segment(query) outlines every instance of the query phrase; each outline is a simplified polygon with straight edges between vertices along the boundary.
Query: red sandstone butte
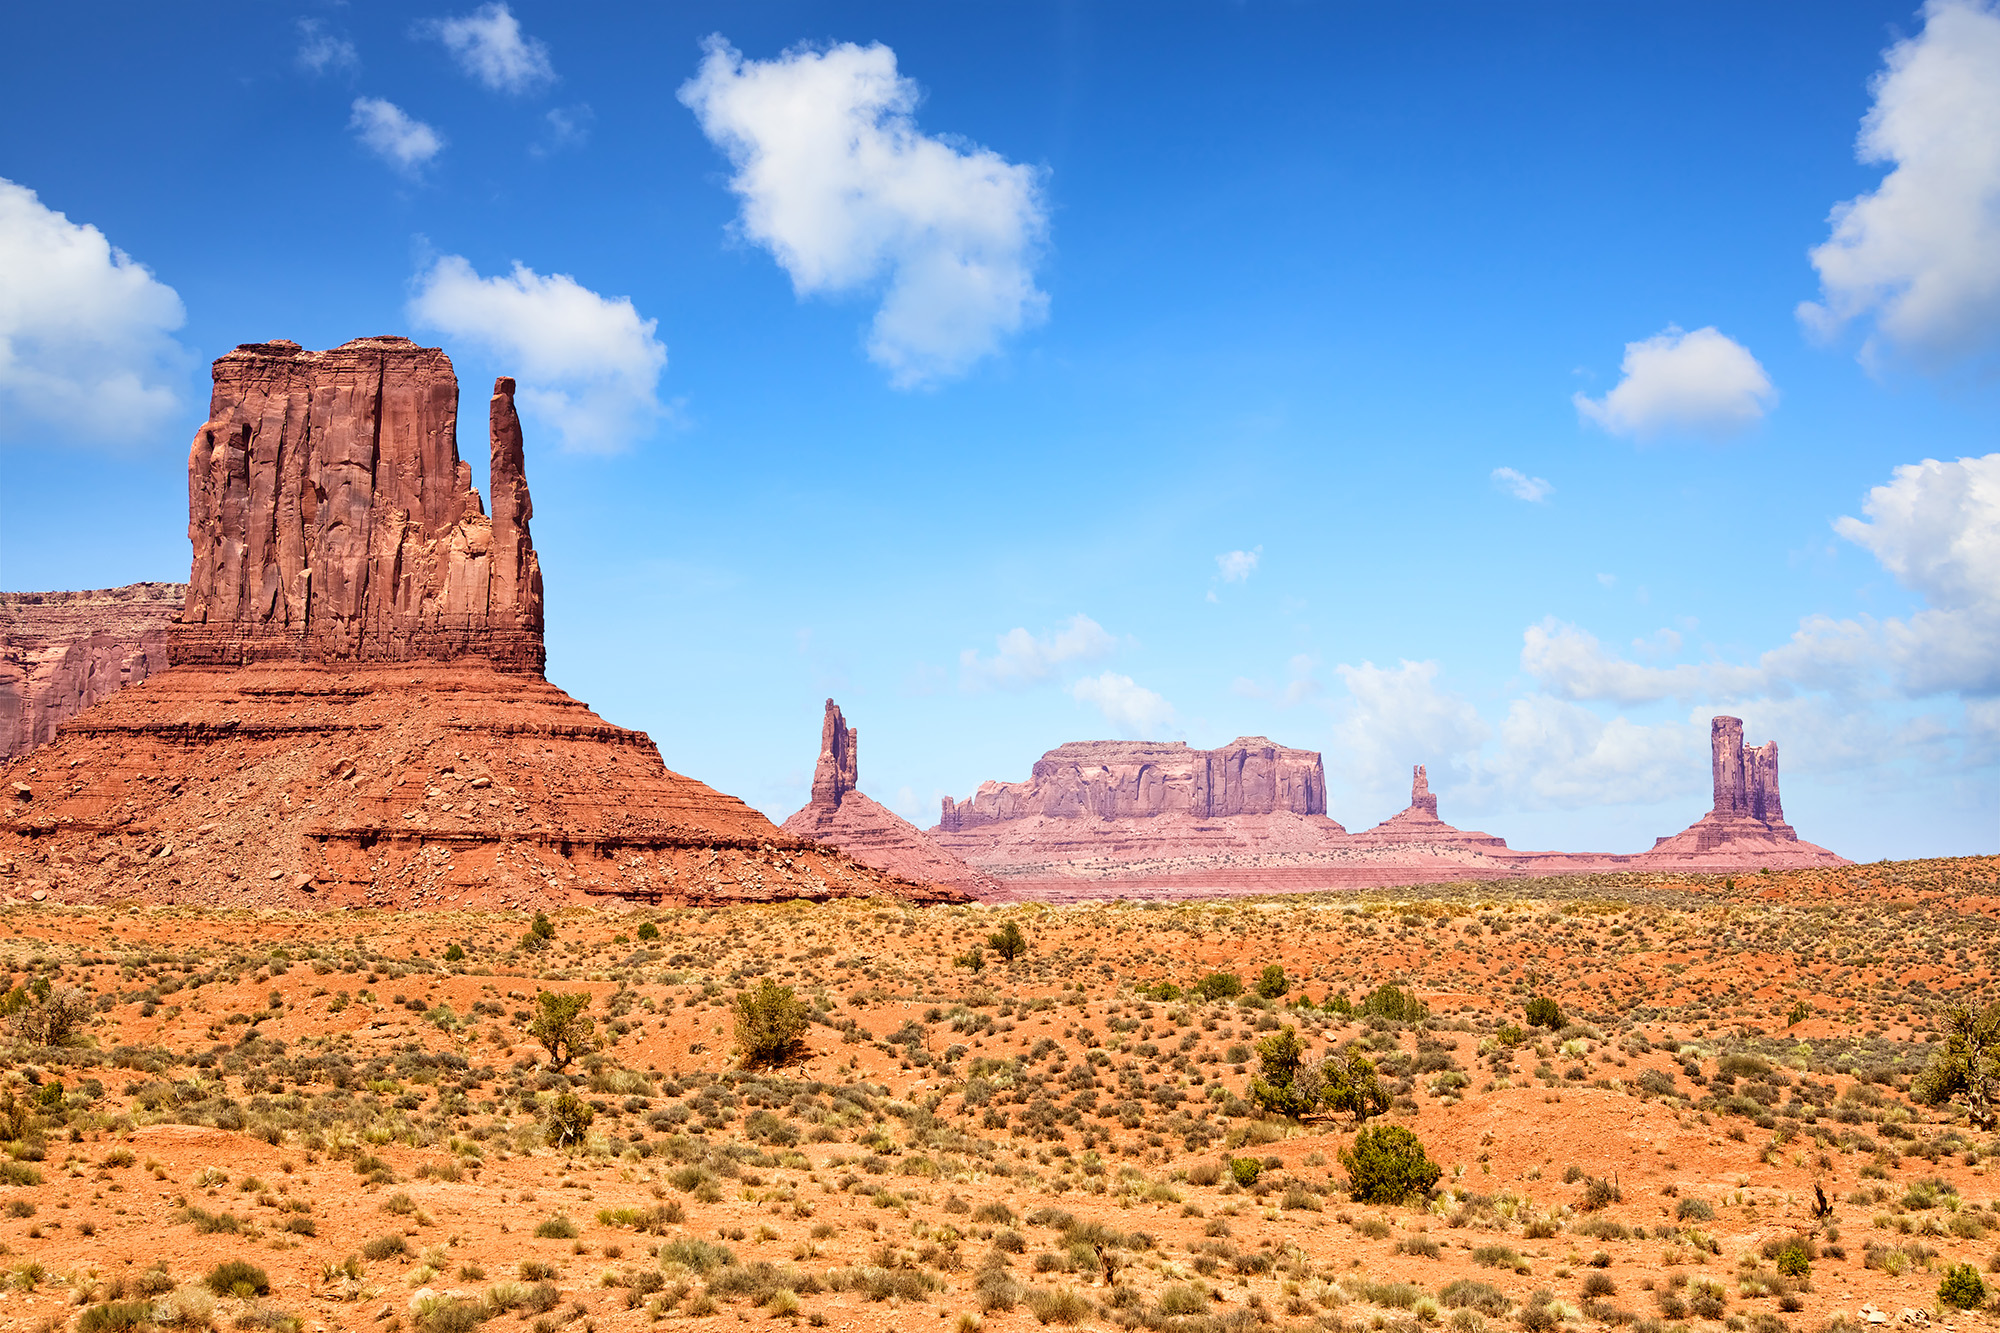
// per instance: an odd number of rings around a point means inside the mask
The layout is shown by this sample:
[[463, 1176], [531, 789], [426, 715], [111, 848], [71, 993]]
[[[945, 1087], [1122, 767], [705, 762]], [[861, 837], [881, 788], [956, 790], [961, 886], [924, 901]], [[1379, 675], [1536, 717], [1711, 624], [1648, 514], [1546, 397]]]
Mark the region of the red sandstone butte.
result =
[[50, 741], [0, 769], [0, 895], [101, 902], [132, 898], [229, 906], [548, 906], [593, 895], [676, 904], [887, 894], [923, 901], [956, 895], [860, 864], [835, 849], [785, 835], [743, 802], [668, 770], [646, 734], [611, 725], [543, 679], [542, 593], [512, 380], [498, 380], [488, 410], [495, 511], [488, 517], [456, 448], [457, 383], [448, 357], [400, 338], [365, 338], [323, 353], [280, 342], [243, 346], [216, 362], [212, 406], [189, 455], [191, 574], [183, 612], [166, 634], [167, 667], [71, 716]]
[[167, 666], [167, 625], [179, 616], [186, 591], [185, 584], [150, 582], [103, 590], [14, 593], [0, 593], [0, 763], [9, 760], [52, 738], [60, 724], [75, 713]]
[[1711, 810], [1682, 833], [1660, 839], [1652, 849], [1632, 859], [1635, 868], [1731, 869], [1768, 867], [1782, 869], [1849, 863], [1826, 849], [1800, 840], [1785, 819], [1779, 792], [1778, 747], [1775, 740], [1755, 748], [1744, 746], [1742, 719], [1718, 715], [1711, 720], [1713, 799]]
[[787, 818], [780, 827], [784, 833], [837, 847], [856, 860], [911, 881], [943, 886], [975, 897], [996, 895], [1001, 889], [999, 883], [942, 848], [926, 834], [858, 790], [858, 729], [849, 727], [833, 699], [826, 700], [820, 751], [808, 805]]

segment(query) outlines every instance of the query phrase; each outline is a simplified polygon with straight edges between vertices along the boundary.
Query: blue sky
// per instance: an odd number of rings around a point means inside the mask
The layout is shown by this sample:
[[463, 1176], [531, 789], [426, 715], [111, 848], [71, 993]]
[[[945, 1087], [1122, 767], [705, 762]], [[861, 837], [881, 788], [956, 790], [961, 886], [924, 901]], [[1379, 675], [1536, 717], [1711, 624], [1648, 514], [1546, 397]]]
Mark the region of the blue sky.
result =
[[1411, 763], [1427, 762], [1446, 818], [1529, 847], [1637, 851], [1707, 808], [1706, 717], [1730, 711], [1782, 747], [1786, 809], [1804, 836], [1861, 859], [2000, 849], [2000, 16], [1974, 0], [1946, 4], [900, 5], [13, 7], [0, 21], [11, 64], [0, 98], [0, 586], [28, 590], [186, 577], [184, 456], [206, 403], [206, 363], [239, 342], [406, 332], [451, 352], [473, 409], [460, 448], [484, 471], [478, 404], [495, 373], [521, 376], [554, 682], [658, 742], [667, 763], [782, 817], [804, 801], [826, 695], [862, 729], [861, 786], [917, 821], [1065, 740], [1132, 734], [1212, 745], [1250, 733], [1325, 752], [1334, 817], [1363, 828], [1401, 808]]

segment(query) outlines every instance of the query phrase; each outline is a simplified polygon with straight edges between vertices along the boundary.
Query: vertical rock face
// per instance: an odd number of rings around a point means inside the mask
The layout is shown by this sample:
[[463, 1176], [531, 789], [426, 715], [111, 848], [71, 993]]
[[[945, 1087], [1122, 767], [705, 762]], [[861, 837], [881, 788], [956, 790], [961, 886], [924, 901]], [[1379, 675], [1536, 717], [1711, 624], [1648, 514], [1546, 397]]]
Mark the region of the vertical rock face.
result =
[[856, 789], [858, 729], [850, 728], [832, 698], [826, 700], [821, 743], [809, 804], [786, 819], [780, 827], [784, 833], [832, 846], [860, 863], [919, 884], [941, 887], [948, 894], [990, 895], [999, 889], [998, 883], [953, 855], [920, 830]]
[[180, 613], [187, 585], [167, 583], [141, 583], [115, 589], [35, 593], [0, 593], [0, 762], [10, 759], [52, 739], [59, 724], [77, 712], [167, 666], [168, 626]]
[[828, 698], [825, 705], [821, 749], [812, 785], [811, 808], [826, 810], [837, 809], [846, 795], [856, 788], [858, 765], [857, 757], [858, 729], [850, 728], [833, 700]]
[[1775, 740], [1753, 748], [1744, 746], [1742, 719], [1718, 715], [1711, 721], [1712, 809], [1682, 833], [1658, 840], [1654, 848], [1635, 859], [1635, 864], [1677, 864], [1731, 857], [1776, 865], [1839, 862], [1833, 854], [1801, 840], [1785, 818], [1779, 790], [1778, 746]]
[[1067, 743], [1043, 754], [1025, 783], [986, 782], [967, 801], [942, 800], [940, 829], [953, 834], [1017, 818], [1122, 819], [1177, 815], [1208, 819], [1287, 812], [1300, 815], [1326, 814], [1326, 782], [1320, 753], [1279, 746], [1264, 737], [1243, 737], [1215, 750], [1195, 750], [1183, 743], [1099, 741]]
[[1436, 818], [1438, 809], [1436, 796], [1429, 790], [1426, 767], [1420, 764], [1414, 767], [1411, 799], [1409, 808]]
[[531, 514], [511, 379], [498, 381], [491, 405], [492, 518], [486, 516], [456, 447], [457, 381], [446, 354], [397, 336], [358, 339], [329, 351], [309, 352], [288, 341], [243, 345], [216, 362], [209, 420], [196, 432], [189, 458], [189, 535], [194, 552], [185, 608], [168, 641], [173, 664], [234, 665], [263, 660], [364, 661], [481, 659], [502, 670], [540, 672], [544, 662], [541, 576], [527, 525]]

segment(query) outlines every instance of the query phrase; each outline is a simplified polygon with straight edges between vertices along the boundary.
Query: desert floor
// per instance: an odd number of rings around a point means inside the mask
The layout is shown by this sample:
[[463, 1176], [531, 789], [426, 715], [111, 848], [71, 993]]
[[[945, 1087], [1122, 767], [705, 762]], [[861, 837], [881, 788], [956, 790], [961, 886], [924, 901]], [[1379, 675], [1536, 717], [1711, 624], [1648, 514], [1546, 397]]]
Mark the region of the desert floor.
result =
[[[0, 908], [0, 1024], [0, 1327], [96, 1332], [142, 1326], [412, 1330], [701, 1327], [774, 1321], [847, 1330], [1025, 1328], [1524, 1330], [1635, 1324], [1639, 1333], [1807, 1330], [1877, 1319], [1967, 1327], [1996, 1321], [1937, 1300], [1951, 1264], [2000, 1269], [2000, 1137], [1908, 1097], [1947, 1001], [1990, 1000], [2000, 956], [2000, 857], [1717, 878], [1597, 877], [1173, 904], [911, 908], [886, 902], [556, 912], [549, 946], [526, 948], [518, 913], [230, 912], [141, 906]], [[1295, 1121], [1258, 1114], [1248, 1102], [1258, 1040], [1292, 1024], [1315, 1056], [1361, 1047], [1393, 1102], [1376, 1121], [1412, 1129], [1443, 1172], [1432, 1195], [1389, 1206], [1352, 1201], [1341, 1157], [1357, 1130], [1346, 1114]], [[803, 1050], [781, 1068], [741, 1069], [732, 1045], [734, 997], [770, 977], [813, 1006]], [[557, 1071], [527, 1026], [539, 991], [589, 992], [598, 1045]], [[88, 1014], [67, 1046], [34, 1046], [16, 1030], [38, 981], [86, 992]], [[549, 1107], [570, 1089], [596, 1113], [580, 1146], [548, 1146]], [[1425, 1016], [1337, 1012], [1391, 982], [1423, 1002]], [[1010, 919], [1030, 942], [1019, 961], [961, 962]], [[1238, 999], [1159, 998], [1217, 971], [1251, 984]], [[1536, 995], [1559, 1003], [1563, 1027], [1527, 1026], [1523, 1006]], [[1275, 962], [1287, 988], [1268, 999], [1253, 984]]]

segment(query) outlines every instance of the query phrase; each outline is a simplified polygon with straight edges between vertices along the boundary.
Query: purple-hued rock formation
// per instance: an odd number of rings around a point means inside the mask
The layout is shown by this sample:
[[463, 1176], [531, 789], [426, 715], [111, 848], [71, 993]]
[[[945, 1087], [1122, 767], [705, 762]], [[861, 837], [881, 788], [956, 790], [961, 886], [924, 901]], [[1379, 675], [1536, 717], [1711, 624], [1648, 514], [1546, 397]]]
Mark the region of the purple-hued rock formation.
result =
[[1125, 819], [1175, 815], [1206, 819], [1285, 812], [1323, 816], [1326, 811], [1326, 782], [1320, 753], [1279, 746], [1264, 737], [1243, 737], [1215, 750], [1196, 750], [1183, 743], [1096, 741], [1066, 743], [1044, 754], [1023, 783], [986, 782], [966, 802], [943, 798], [940, 829], [961, 834], [984, 825], [1033, 816], [1075, 819]]
[[1439, 820], [1437, 796], [1430, 790], [1425, 765], [1416, 765], [1413, 771], [1411, 799], [1407, 808], [1375, 827], [1352, 835], [1352, 844], [1358, 847], [1411, 846], [1464, 849], [1505, 849], [1504, 839], [1481, 832], [1463, 831]]
[[52, 739], [59, 725], [73, 714], [167, 666], [168, 626], [180, 613], [187, 586], [173, 583], [140, 583], [112, 589], [0, 594], [0, 762], [10, 759]]
[[1718, 715], [1711, 720], [1712, 810], [1678, 835], [1659, 839], [1654, 848], [1635, 859], [1638, 864], [1652, 866], [1732, 859], [1752, 860], [1778, 868], [1800, 865], [1844, 863], [1830, 851], [1800, 840], [1784, 815], [1779, 789], [1778, 747], [1775, 740], [1753, 748], [1744, 745], [1742, 719]]

